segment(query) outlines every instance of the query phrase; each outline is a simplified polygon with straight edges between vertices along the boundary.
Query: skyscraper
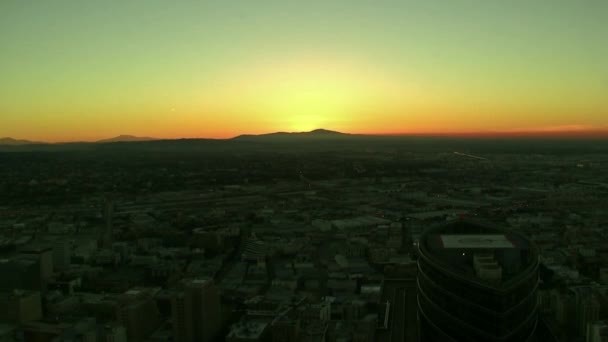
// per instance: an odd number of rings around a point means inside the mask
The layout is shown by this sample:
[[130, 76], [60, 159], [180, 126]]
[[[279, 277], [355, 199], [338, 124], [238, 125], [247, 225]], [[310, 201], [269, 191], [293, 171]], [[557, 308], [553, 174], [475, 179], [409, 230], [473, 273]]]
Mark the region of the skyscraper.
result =
[[214, 340], [216, 338], [221, 326], [221, 306], [219, 294], [212, 280], [196, 279], [184, 281], [182, 289], [173, 296], [172, 301], [172, 308], [174, 339], [177, 341], [195, 341], [205, 342]]
[[41, 319], [42, 315], [41, 293], [33, 291], [13, 290], [12, 292], [4, 292], [0, 293], [0, 318], [0, 322], [7, 322], [17, 324], [22, 324], [26, 322]]
[[25, 256], [30, 257], [34, 260], [38, 261], [40, 265], [40, 278], [45, 281], [49, 279], [53, 274], [53, 249], [51, 246], [34, 244], [21, 249], [20, 253]]
[[430, 228], [422, 234], [419, 244], [418, 277], [418, 308], [422, 341], [514, 341], [536, 341], [535, 332], [538, 322], [537, 290], [539, 281], [538, 274], [539, 261], [537, 248], [531, 241], [516, 233], [488, 224], [464, 220], [459, 220], [448, 224]]
[[41, 265], [39, 258], [28, 255], [19, 255], [9, 259], [0, 259], [0, 291], [11, 291], [14, 289], [40, 290], [43, 286], [43, 280], [41, 276]]
[[53, 268], [58, 271], [63, 271], [69, 268], [71, 255], [70, 254], [71, 250], [69, 241], [60, 239], [53, 243]]
[[128, 341], [144, 341], [152, 332], [158, 328], [159, 320], [159, 314], [158, 309], [150, 291], [143, 288], [134, 288], [119, 296], [116, 309], [116, 313], [117, 321], [125, 327]]

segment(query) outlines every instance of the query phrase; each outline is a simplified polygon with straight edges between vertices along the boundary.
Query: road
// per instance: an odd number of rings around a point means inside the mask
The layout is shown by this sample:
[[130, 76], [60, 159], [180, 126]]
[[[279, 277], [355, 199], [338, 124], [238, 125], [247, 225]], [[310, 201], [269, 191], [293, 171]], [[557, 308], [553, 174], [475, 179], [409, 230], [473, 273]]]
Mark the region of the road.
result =
[[480, 160], [487, 160], [485, 161], [489, 160], [486, 158], [473, 155], [459, 152], [452, 152], [456, 155], [467, 157]]

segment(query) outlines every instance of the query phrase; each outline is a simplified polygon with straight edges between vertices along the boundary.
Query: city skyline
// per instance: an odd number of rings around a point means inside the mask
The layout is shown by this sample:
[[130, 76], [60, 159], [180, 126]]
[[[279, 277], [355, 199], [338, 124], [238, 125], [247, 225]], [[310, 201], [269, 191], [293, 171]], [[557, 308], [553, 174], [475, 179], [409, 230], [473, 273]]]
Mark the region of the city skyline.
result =
[[183, 2], [169, 6], [162, 1], [130, 2], [87, 2], [57, 1], [52, 3], [7, 1], [0, 4], [0, 41], [4, 52], [0, 57], [0, 137], [52, 142], [73, 141], [94, 141], [123, 134], [161, 138], [228, 138], [241, 134], [258, 134], [279, 131], [307, 131], [318, 128], [365, 134], [519, 134], [523, 132], [574, 132], [578, 135], [608, 131], [608, 107], [604, 98], [608, 87], [607, 37], [608, 3], [597, 1], [580, 2], [552, 1], [495, 3], [470, 1], [448, 2], [370, 2], [366, 1], [306, 2], [269, 1], [253, 5], [245, 2]]
[[[57, 145], [87, 143], [141, 142], [150, 141], [175, 141], [179, 140], [202, 141], [210, 140], [219, 141], [227, 141], [245, 138], [264, 138], [278, 135], [289, 138], [293, 138], [293, 142], [301, 141], [297, 137], [317, 135], [326, 135], [327, 139], [332, 140], [339, 136], [364, 139], [368, 137], [405, 138], [425, 137], [432, 138], [493, 139], [508, 139], [529, 138], [566, 140], [571, 139], [594, 140], [599, 139], [603, 140], [608, 138], [608, 129], [592, 128], [570, 127], [560, 128], [549, 127], [544, 129], [534, 130], [484, 131], [440, 132], [442, 131], [430, 132], [390, 133], [358, 133], [342, 132], [320, 128], [307, 131], [287, 131], [263, 132], [256, 134], [245, 133], [223, 137], [190, 136], [176, 137], [159, 137], [139, 136], [128, 134], [120, 134], [116, 136], [89, 140], [68, 140], [50, 141], [23, 139], [11, 137], [0, 137], [0, 146], [21, 145]], [[283, 140], [287, 143], [291, 140]]]
[[608, 58], [608, 0], [307, 0], [0, 0], [0, 308], [0, 341], [227, 342], [309, 342], [523, 342], [608, 341], [608, 209]]

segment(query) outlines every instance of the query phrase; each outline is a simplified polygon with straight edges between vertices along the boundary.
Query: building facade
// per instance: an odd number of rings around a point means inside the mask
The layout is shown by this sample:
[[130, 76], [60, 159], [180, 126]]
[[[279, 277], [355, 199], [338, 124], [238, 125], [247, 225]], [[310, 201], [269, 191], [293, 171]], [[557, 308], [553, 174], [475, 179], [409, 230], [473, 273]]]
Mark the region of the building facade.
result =
[[421, 341], [499, 341], [503, 342], [516, 341], [536, 341], [535, 332], [538, 322], [538, 307], [537, 298], [539, 279], [538, 271], [539, 265], [538, 251], [535, 245], [523, 236], [492, 225], [465, 220], [458, 220], [447, 224], [428, 229], [422, 234], [418, 246], [419, 253], [418, 266], [418, 309]]
[[172, 309], [174, 337], [176, 341], [198, 341], [203, 342], [216, 340], [221, 325], [221, 306], [219, 294], [214, 284], [213, 280], [194, 279], [185, 281], [182, 290], [173, 297], [172, 302]]

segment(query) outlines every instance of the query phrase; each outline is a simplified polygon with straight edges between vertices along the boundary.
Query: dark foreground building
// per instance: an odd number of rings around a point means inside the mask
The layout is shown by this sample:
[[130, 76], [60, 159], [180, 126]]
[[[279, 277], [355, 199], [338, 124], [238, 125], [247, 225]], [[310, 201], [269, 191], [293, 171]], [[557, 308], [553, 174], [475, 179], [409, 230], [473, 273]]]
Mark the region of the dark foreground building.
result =
[[430, 229], [421, 236], [419, 243], [418, 276], [418, 305], [421, 341], [439, 341], [443, 342], [456, 341], [481, 341], [522, 342], [539, 341], [537, 334], [543, 329], [537, 329], [539, 324], [537, 301], [537, 295], [539, 280], [539, 257], [537, 247], [522, 235], [488, 224], [464, 220], [460, 220]]

